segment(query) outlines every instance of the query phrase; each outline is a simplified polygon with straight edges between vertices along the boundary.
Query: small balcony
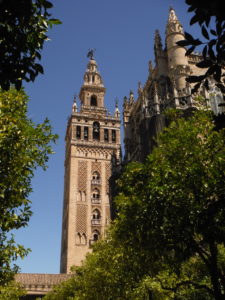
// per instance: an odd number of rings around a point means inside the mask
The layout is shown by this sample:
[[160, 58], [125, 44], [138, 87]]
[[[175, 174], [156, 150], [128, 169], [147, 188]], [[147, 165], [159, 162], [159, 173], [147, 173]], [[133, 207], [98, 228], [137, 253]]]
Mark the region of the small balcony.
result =
[[101, 225], [101, 219], [92, 219], [91, 222], [92, 225]]
[[101, 179], [92, 179], [91, 182], [92, 185], [101, 185]]
[[91, 200], [91, 201], [93, 204], [97, 204], [101, 203], [101, 198], [100, 197], [96, 198], [92, 197]]

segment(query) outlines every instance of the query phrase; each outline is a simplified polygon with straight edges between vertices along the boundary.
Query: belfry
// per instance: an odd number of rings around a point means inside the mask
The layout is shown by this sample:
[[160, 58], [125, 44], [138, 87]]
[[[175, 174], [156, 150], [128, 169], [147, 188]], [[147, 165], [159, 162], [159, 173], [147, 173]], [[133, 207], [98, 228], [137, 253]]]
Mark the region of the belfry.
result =
[[114, 169], [120, 165], [121, 148], [120, 141], [120, 112], [116, 104], [114, 115], [110, 115], [105, 107], [104, 101], [105, 89], [102, 78], [98, 70], [96, 61], [93, 56], [93, 51], [91, 50], [88, 55], [90, 57], [84, 77], [84, 81], [79, 93], [80, 103], [81, 103], [79, 112], [76, 99], [74, 99], [71, 116], [68, 121], [66, 136], [65, 170], [64, 185], [64, 197], [63, 212], [60, 273], [69, 273], [72, 265], [79, 266], [93, 243], [103, 236], [106, 228], [109, 223], [111, 218], [110, 201], [110, 193], [109, 180]]

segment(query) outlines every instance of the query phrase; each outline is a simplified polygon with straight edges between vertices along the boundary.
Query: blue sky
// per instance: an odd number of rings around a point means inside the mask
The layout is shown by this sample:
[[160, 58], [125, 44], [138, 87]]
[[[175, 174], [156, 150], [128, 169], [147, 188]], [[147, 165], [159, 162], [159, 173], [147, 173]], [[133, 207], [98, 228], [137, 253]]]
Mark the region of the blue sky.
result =
[[123, 97], [129, 94], [131, 89], [137, 94], [138, 81], [144, 83], [148, 74], [148, 62], [150, 58], [154, 63], [153, 49], [154, 31], [159, 28], [163, 41], [170, 5], [174, 8], [179, 19], [186, 30], [194, 35], [198, 35], [198, 28], [188, 26], [192, 14], [187, 13], [187, 7], [184, 0], [116, 0], [112, 1], [106, 0], [85, 1], [81, 0], [52, 0], [54, 7], [52, 11], [53, 16], [59, 18], [64, 24], [55, 27], [49, 33], [50, 41], [46, 42], [42, 55], [42, 63], [45, 71], [44, 75], [38, 77], [34, 83], [26, 84], [25, 89], [30, 98], [29, 115], [35, 122], [42, 122], [47, 116], [50, 120], [55, 132], [59, 135], [59, 139], [54, 147], [55, 154], [50, 157], [47, 171], [38, 170], [33, 180], [33, 191], [31, 195], [33, 215], [27, 227], [16, 232], [16, 240], [20, 243], [33, 250], [23, 261], [17, 261], [23, 273], [59, 273], [62, 210], [64, 175], [64, 141], [67, 119], [70, 114], [74, 95], [79, 93], [88, 60], [86, 56], [89, 48], [96, 48], [95, 56], [106, 88], [105, 104], [109, 111], [114, 112], [115, 98], [118, 97], [121, 111]]

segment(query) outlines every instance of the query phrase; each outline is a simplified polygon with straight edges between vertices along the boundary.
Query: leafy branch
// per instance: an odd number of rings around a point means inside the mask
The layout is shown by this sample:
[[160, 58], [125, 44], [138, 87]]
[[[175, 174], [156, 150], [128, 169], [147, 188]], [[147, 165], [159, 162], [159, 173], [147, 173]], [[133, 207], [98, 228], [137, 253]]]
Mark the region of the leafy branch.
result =
[[190, 83], [196, 83], [193, 89], [192, 88], [192, 93], [196, 93], [202, 84], [209, 91], [209, 78], [214, 78], [216, 86], [220, 89], [223, 95], [225, 94], [225, 80], [223, 72], [225, 68], [225, 24], [224, 17], [221, 13], [221, 1], [215, 0], [212, 5], [209, 0], [204, 2], [200, 1], [186, 0], [186, 3], [190, 6], [187, 12], [195, 12], [194, 16], [190, 19], [190, 25], [198, 23], [201, 28], [201, 33], [205, 40], [203, 41], [196, 39], [189, 33], [185, 32], [185, 40], [179, 41], [177, 43], [178, 45], [183, 47], [190, 46], [186, 52], [186, 56], [190, 55], [194, 51], [197, 46], [203, 46], [202, 55], [202, 60], [196, 64], [197, 68], [206, 69], [205, 74], [197, 76], [189, 76], [186, 80]]

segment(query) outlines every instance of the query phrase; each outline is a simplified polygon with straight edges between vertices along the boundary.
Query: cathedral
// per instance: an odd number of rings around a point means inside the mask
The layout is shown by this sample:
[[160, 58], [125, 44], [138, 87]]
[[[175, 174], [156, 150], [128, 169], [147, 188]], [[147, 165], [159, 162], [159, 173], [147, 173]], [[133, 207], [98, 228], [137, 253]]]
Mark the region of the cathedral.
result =
[[[92, 51], [88, 51], [89, 60], [79, 95], [80, 109], [77, 104], [78, 99], [75, 97], [66, 130], [64, 190], [61, 249], [60, 274], [18, 274], [16, 280], [22, 284], [28, 292], [28, 299], [34, 299], [31, 295], [45, 295], [57, 283], [68, 278], [72, 266], [80, 266], [86, 254], [91, 251], [91, 245], [104, 235], [106, 229], [112, 217], [112, 176], [121, 169], [120, 111], [116, 103], [114, 114], [109, 113], [104, 103], [105, 87]], [[176, 44], [176, 42], [184, 39], [184, 34], [182, 26], [176, 15], [174, 10], [170, 8], [166, 31], [165, 45], [163, 46], [159, 31], [155, 32], [154, 46], [155, 66], [150, 60], [148, 77], [143, 87], [139, 82], [137, 99], [134, 98], [134, 92], [130, 92], [129, 97], [124, 97], [123, 110], [125, 154], [123, 164], [132, 161], [143, 161], [155, 145], [155, 138], [167, 123], [163, 112], [168, 108], [177, 108], [183, 110], [190, 110], [198, 107], [197, 95], [191, 95], [191, 87], [184, 79], [191, 74], [200, 75], [206, 70], [196, 68], [195, 64], [201, 60], [201, 55], [196, 53], [185, 57], [186, 49]], [[201, 89], [200, 93], [206, 100], [206, 108], [211, 109], [217, 114], [221, 112], [223, 108], [218, 106], [223, 98], [220, 92], [212, 82], [210, 88], [210, 92]]]
[[206, 107], [213, 110], [215, 114], [223, 113], [224, 108], [218, 105], [223, 102], [223, 97], [220, 91], [211, 80], [210, 91], [203, 89], [196, 95], [191, 95], [191, 85], [186, 82], [185, 78], [190, 75], [201, 75], [205, 73], [205, 70], [196, 67], [196, 63], [200, 62], [202, 58], [200, 54], [196, 53], [186, 56], [186, 48], [176, 45], [176, 41], [185, 40], [183, 28], [175, 13], [174, 9], [170, 8], [166, 31], [165, 46], [163, 46], [159, 31], [156, 29], [154, 43], [155, 66], [149, 61], [149, 74], [144, 86], [139, 83], [138, 92], [138, 97], [135, 102], [133, 91], [131, 91], [129, 97], [124, 97], [123, 110], [125, 155], [125, 163], [132, 161], [143, 161], [148, 153], [149, 154], [155, 145], [155, 138], [166, 124], [164, 113], [165, 109], [172, 108], [187, 110], [198, 108], [199, 104], [199, 96], [207, 100]]

